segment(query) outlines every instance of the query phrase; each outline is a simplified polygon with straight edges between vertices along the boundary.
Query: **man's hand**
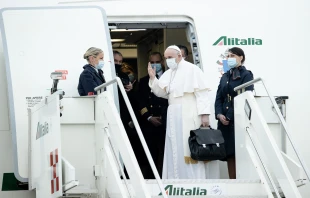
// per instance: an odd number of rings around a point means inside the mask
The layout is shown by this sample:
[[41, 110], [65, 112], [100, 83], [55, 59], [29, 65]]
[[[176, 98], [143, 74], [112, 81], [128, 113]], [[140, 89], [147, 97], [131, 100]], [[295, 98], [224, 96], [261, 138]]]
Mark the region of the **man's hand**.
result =
[[160, 117], [151, 117], [149, 120], [153, 125], [157, 127], [163, 124], [162, 123], [162, 122]]
[[126, 92], [128, 92], [132, 90], [133, 88], [133, 84], [136, 82], [134, 81], [133, 83], [129, 82], [129, 84], [124, 86]]
[[229, 125], [229, 120], [227, 120], [225, 116], [221, 114], [220, 114], [216, 117], [219, 119], [223, 125]]
[[156, 72], [155, 68], [152, 68], [150, 61], [148, 64], [148, 73], [151, 80], [154, 80], [156, 73]]
[[132, 85], [130, 81], [129, 84], [124, 86], [126, 92], [128, 92], [132, 90]]
[[201, 116], [201, 123], [202, 127], [209, 127], [210, 125], [209, 119], [209, 115], [204, 114], [204, 115]]

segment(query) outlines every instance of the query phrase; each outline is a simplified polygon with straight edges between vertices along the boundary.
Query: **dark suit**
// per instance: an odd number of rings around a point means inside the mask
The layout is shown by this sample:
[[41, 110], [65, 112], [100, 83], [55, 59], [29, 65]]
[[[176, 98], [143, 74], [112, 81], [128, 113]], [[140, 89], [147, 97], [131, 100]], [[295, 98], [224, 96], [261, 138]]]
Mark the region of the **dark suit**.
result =
[[[217, 120], [217, 115], [220, 114], [226, 116], [226, 119], [229, 120], [229, 125], [224, 125], [218, 120], [218, 129], [221, 130], [225, 141], [225, 146], [227, 157], [228, 158], [235, 155], [235, 151], [234, 120], [234, 97], [237, 96], [237, 92], [234, 91], [234, 88], [249, 81], [253, 80], [253, 75], [251, 71], [247, 70], [244, 66], [240, 66], [240, 67], [232, 69], [223, 74], [218, 87], [217, 92], [215, 104], [215, 115]], [[250, 91], [254, 90], [254, 85], [252, 85], [248, 87], [245, 90]]]
[[94, 90], [94, 88], [106, 82], [105, 81], [103, 74], [103, 72], [100, 68], [97, 73], [97, 71], [90, 65], [88, 64], [83, 67], [84, 70], [80, 75], [78, 87], [78, 91], [81, 97], [82, 96], [87, 96], [89, 92], [93, 92], [96, 96], [96, 92]]
[[[119, 105], [120, 109], [120, 117], [126, 132], [131, 145], [135, 155], [139, 164], [139, 166], [143, 155], [144, 155], [142, 146], [139, 137], [135, 128], [130, 128], [129, 124], [132, 120], [123, 96], [122, 96], [119, 86], [118, 88]], [[136, 116], [138, 118], [137, 114], [138, 108], [137, 89], [137, 83], [133, 84], [133, 89], [126, 93]], [[116, 76], [120, 78], [124, 86], [129, 84], [130, 80], [127, 74], [121, 71], [121, 65], [115, 64], [115, 66]], [[128, 174], [126, 168], [126, 166], [124, 171], [127, 178], [128, 180], [129, 178]]]
[[[146, 77], [141, 78], [139, 84], [139, 103], [141, 118], [140, 124], [145, 138], [158, 171], [161, 176], [162, 174], [163, 158], [165, 141], [166, 127], [166, 120], [168, 103], [167, 99], [160, 98], [156, 96], [152, 93], [150, 88], [148, 84], [149, 84], [149, 76], [144, 76]], [[146, 179], [150, 179], [154, 178], [152, 171], [146, 158], [144, 161], [145, 165], [144, 176]], [[152, 124], [148, 119], [150, 116], [157, 117], [161, 117], [162, 125], [157, 127]]]

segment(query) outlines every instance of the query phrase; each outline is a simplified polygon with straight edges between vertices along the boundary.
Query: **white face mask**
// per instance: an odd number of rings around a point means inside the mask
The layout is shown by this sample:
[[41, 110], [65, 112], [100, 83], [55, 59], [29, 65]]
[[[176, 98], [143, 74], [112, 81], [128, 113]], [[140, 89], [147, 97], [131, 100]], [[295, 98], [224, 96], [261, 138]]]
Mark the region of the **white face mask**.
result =
[[173, 70], [177, 68], [178, 65], [176, 61], [176, 58], [168, 58], [170, 59], [166, 59], [167, 66], [171, 69]]
[[104, 61], [100, 60], [96, 66], [96, 69], [102, 69], [104, 65]]

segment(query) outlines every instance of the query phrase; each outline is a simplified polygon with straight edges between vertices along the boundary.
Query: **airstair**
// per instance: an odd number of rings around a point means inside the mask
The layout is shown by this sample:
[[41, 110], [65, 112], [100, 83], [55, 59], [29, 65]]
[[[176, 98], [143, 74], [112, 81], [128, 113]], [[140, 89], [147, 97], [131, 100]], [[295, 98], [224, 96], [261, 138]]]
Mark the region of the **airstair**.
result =
[[[58, 193], [57, 197], [76, 197], [97, 196], [106, 198], [139, 197], [226, 197], [232, 198], [237, 197], [259, 198], [268, 197], [301, 197], [297, 187], [304, 185], [309, 179], [307, 169], [295, 147], [298, 158], [297, 162], [281, 151], [274, 139], [266, 121], [261, 113], [260, 108], [252, 92], [241, 92], [245, 87], [262, 80], [258, 79], [236, 88], [240, 94], [235, 98], [237, 180], [223, 179], [195, 180], [161, 180], [155, 166], [125, 91], [119, 77], [96, 88], [98, 96], [69, 98], [62, 97], [62, 91], [56, 92], [34, 108], [29, 111], [31, 139], [30, 143], [32, 152], [31, 157], [30, 187], [37, 190], [37, 198], [46, 197], [51, 194], [51, 190]], [[156, 179], [152, 180], [144, 180], [113, 99], [109, 91], [103, 91], [103, 89], [115, 83], [119, 86], [146, 154]], [[58, 160], [62, 159], [62, 163], [50, 169], [51, 173], [56, 170], [61, 186], [51, 189], [51, 177], [44, 177], [37, 172], [37, 167], [42, 166], [42, 157], [51, 156], [47, 163], [52, 165], [55, 160], [52, 156], [54, 154], [49, 151], [44, 155], [47, 150], [46, 142], [50, 142], [50, 148], [58, 148], [57, 155]], [[45, 117], [50, 118], [49, 129], [48, 133], [53, 134], [53, 138], [48, 138], [45, 142], [45, 146], [36, 144], [37, 132], [37, 123]], [[276, 112], [285, 129], [285, 122], [273, 97], [268, 95]], [[38, 190], [38, 183], [48, 185], [47, 192]], [[125, 177], [123, 166], [125, 165], [130, 179], [120, 179]], [[60, 100], [63, 111], [60, 119]], [[290, 142], [291, 137], [286, 133]], [[53, 112], [54, 117], [48, 112]]]

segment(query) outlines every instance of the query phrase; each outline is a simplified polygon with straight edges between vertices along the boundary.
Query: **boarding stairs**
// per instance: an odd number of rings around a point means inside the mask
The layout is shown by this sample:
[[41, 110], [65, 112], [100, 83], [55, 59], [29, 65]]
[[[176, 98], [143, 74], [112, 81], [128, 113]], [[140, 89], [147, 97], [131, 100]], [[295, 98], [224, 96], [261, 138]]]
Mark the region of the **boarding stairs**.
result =
[[[58, 155], [63, 158], [62, 163], [63, 165], [59, 175], [63, 180], [59, 196], [52, 197], [85, 197], [118, 198], [130, 197], [134, 198], [161, 197], [186, 197], [265, 198], [278, 197], [297, 198], [301, 197], [298, 187], [305, 185], [309, 180], [309, 172], [289, 134], [285, 121], [273, 96], [266, 90], [271, 103], [269, 107], [273, 109], [285, 129], [285, 133], [297, 156], [297, 162], [282, 151], [275, 141], [266, 121], [252, 92], [244, 91], [245, 87], [257, 82], [264, 82], [259, 78], [234, 89], [240, 94], [235, 98], [235, 105], [236, 133], [237, 180], [223, 179], [191, 180], [161, 180], [156, 169], [143, 135], [120, 79], [116, 78], [96, 88], [97, 96], [73, 98], [62, 98], [61, 103], [63, 111], [63, 115], [58, 124], [63, 132], [59, 138], [63, 149]], [[145, 180], [141, 172], [118, 112], [116, 103], [110, 91], [102, 91], [109, 86], [117, 85], [125, 101], [137, 132], [156, 179], [152, 180]], [[91, 155], [92, 160], [83, 160], [72, 157], [72, 149], [83, 157]], [[59, 91], [50, 96], [50, 101], [60, 102]], [[80, 139], [85, 145], [75, 142], [68, 146], [68, 142], [73, 134], [76, 140]], [[85, 115], [84, 119], [71, 120], [73, 115], [78, 115], [81, 110]], [[86, 124], [87, 114], [93, 114], [93, 118]], [[125, 165], [130, 179], [120, 179], [126, 178], [124, 172]], [[81, 103], [90, 105], [77, 110], [77, 105], [81, 107]], [[91, 137], [91, 144], [87, 145], [86, 140]], [[87, 152], [82, 150], [89, 150], [90, 146], [94, 152]], [[49, 108], [50, 103], [46, 101], [44, 105]], [[87, 186], [87, 182], [95, 184]], [[84, 135], [86, 128], [88, 134]], [[37, 194], [38, 198], [44, 197]]]

